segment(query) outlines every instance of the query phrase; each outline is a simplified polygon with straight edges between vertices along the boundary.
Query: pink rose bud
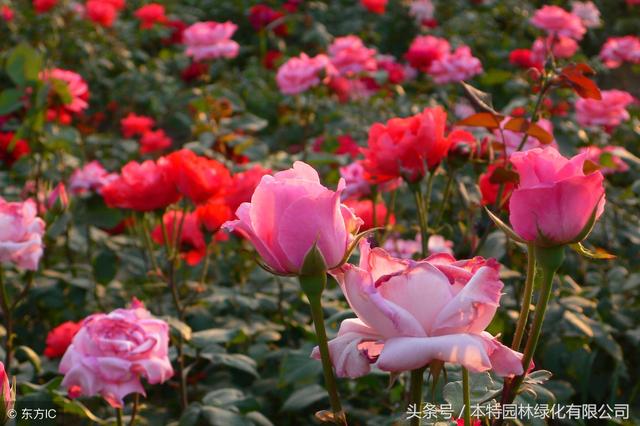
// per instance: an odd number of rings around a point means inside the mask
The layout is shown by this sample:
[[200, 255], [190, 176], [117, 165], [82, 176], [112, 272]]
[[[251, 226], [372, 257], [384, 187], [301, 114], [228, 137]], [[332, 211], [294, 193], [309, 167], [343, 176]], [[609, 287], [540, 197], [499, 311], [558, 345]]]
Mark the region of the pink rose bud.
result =
[[64, 376], [62, 383], [72, 397], [101, 395], [112, 407], [123, 408], [123, 397], [131, 393], [145, 394], [141, 381], [142, 376], [151, 384], [163, 383], [173, 375], [173, 370], [168, 357], [169, 327], [166, 322], [153, 317], [135, 297], [129, 309], [117, 309], [109, 314], [99, 313], [87, 317], [61, 360], [59, 370]]
[[[397, 372], [420, 368], [435, 360], [459, 364], [474, 372], [492, 371], [503, 376], [522, 374], [523, 370], [521, 362], [522, 355], [501, 344], [495, 337], [484, 331], [496, 313], [503, 285], [498, 276], [499, 265], [496, 261], [477, 258], [458, 262], [450, 254], [440, 253], [421, 261], [394, 258], [381, 248], [371, 249], [367, 241], [361, 241], [360, 246], [360, 266], [346, 264], [333, 272], [357, 318], [343, 321], [337, 336], [328, 343], [337, 376], [355, 378], [368, 373], [373, 362], [382, 370]], [[312, 357], [319, 358], [318, 348], [314, 348]]]
[[585, 174], [583, 168], [588, 153], [579, 154], [569, 159], [563, 157], [557, 150], [536, 148], [525, 152], [515, 152], [510, 159], [519, 176], [519, 183], [511, 196], [509, 205], [511, 225], [516, 233], [522, 238], [542, 246], [557, 246], [581, 241], [587, 236], [593, 224], [603, 213], [605, 201], [602, 172], [596, 171]]
[[263, 176], [254, 193], [250, 202], [242, 203], [236, 212], [237, 220], [226, 222], [224, 228], [237, 231], [250, 240], [266, 264], [277, 273], [299, 273], [306, 255], [315, 244], [329, 269], [340, 265], [353, 238], [352, 233], [356, 232], [362, 221], [354, 215], [352, 211], [340, 202], [340, 196], [345, 186], [344, 179], [340, 180], [337, 191], [332, 191], [322, 185], [317, 172], [307, 164], [297, 160], [292, 168], [275, 174]]
[[12, 262], [22, 269], [36, 270], [43, 253], [43, 244], [42, 240], [45, 230], [45, 222], [37, 216], [36, 205], [31, 199], [23, 202], [8, 202], [0, 197], [0, 262]]
[[[13, 409], [15, 401], [15, 392], [11, 388], [9, 382], [8, 375], [2, 362], [0, 362], [0, 384], [1, 388], [3, 405], [0, 409], [5, 415], [9, 410]], [[0, 417], [0, 421], [4, 421], [7, 417], [4, 416]]]

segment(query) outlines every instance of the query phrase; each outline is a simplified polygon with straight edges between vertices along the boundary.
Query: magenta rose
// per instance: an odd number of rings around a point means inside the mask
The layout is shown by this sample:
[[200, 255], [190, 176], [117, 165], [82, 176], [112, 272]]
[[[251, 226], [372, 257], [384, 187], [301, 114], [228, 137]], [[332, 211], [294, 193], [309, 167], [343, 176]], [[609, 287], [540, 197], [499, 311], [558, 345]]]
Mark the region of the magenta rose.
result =
[[[465, 261], [456, 261], [451, 255], [440, 253], [420, 262], [393, 258], [381, 248], [370, 249], [369, 244], [364, 240], [360, 245], [360, 266], [347, 264], [333, 272], [357, 318], [343, 321], [337, 336], [328, 343], [337, 376], [355, 378], [368, 373], [373, 362], [382, 370], [397, 372], [420, 368], [435, 360], [459, 364], [474, 372], [493, 370], [496, 374], [504, 376], [522, 374], [521, 354], [510, 349], [484, 330], [492, 320], [498, 306], [503, 285], [498, 276], [499, 265], [496, 261], [477, 258]], [[312, 353], [312, 357], [319, 358], [317, 347]]]
[[515, 232], [523, 239], [545, 246], [555, 246], [578, 242], [586, 237], [593, 219], [599, 218], [604, 210], [605, 198], [602, 173], [598, 170], [585, 174], [583, 167], [588, 153], [579, 154], [569, 159], [563, 157], [557, 150], [536, 148], [525, 152], [516, 152], [509, 158], [519, 176], [519, 184], [513, 192], [509, 201], [510, 221]]
[[59, 371], [65, 376], [61, 385], [74, 392], [74, 396], [102, 396], [111, 406], [119, 408], [123, 407], [123, 398], [130, 393], [146, 394], [141, 382], [142, 376], [151, 384], [163, 383], [173, 375], [173, 370], [168, 357], [169, 327], [167, 323], [153, 317], [140, 301], [134, 299], [130, 309], [118, 309], [108, 314], [99, 313], [87, 317], [61, 360]]
[[45, 222], [37, 216], [36, 205], [31, 199], [23, 202], [7, 202], [0, 196], [0, 262], [11, 262], [22, 269], [36, 270], [43, 253], [43, 237], [45, 230]]
[[305, 257], [315, 243], [329, 269], [340, 265], [353, 238], [352, 233], [356, 232], [362, 221], [356, 217], [351, 210], [340, 202], [340, 197], [345, 185], [344, 180], [340, 180], [337, 191], [332, 191], [321, 184], [317, 172], [307, 164], [297, 160], [292, 168], [275, 174], [263, 176], [254, 193], [250, 202], [242, 203], [236, 212], [237, 220], [226, 222], [224, 228], [237, 231], [250, 240], [266, 264], [278, 273], [299, 273]]

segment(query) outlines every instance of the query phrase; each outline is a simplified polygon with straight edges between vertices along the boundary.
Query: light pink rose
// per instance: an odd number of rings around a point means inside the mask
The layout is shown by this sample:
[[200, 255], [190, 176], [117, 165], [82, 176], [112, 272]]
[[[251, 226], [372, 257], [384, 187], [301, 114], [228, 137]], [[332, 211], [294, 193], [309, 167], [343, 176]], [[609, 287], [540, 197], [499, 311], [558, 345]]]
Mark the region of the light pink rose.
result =
[[590, 1], [583, 2], [579, 1], [574, 1], [571, 3], [572, 7], [571, 13], [574, 15], [579, 17], [586, 28], [595, 28], [601, 26], [600, 11], [594, 3]]
[[[497, 128], [493, 132], [495, 138], [497, 142], [501, 143], [503, 134], [506, 147], [507, 155], [510, 156], [515, 152], [516, 152], [525, 134], [519, 132], [515, 132], [508, 130], [503, 130], [502, 134]], [[534, 148], [538, 148], [544, 146], [536, 137], [529, 136], [520, 151], [527, 151]], [[550, 134], [553, 135], [553, 125], [549, 120], [542, 118], [537, 121], [536, 124], [545, 130]], [[501, 123], [501, 128], [512, 118], [507, 116]], [[557, 144], [554, 139], [548, 146], [557, 149]]]
[[575, 102], [576, 118], [579, 124], [583, 126], [603, 126], [608, 128], [612, 128], [617, 126], [630, 118], [629, 112], [625, 108], [634, 101], [633, 96], [627, 92], [619, 90], [601, 91], [602, 99], [600, 100], [581, 98]]
[[[346, 186], [342, 194], [342, 199], [345, 200], [349, 198], [363, 198], [367, 196], [371, 193], [371, 183], [366, 178], [365, 170], [361, 160], [352, 163], [339, 169], [341, 178], [345, 180]], [[378, 190], [384, 192], [391, 191], [398, 188], [402, 183], [402, 179], [396, 179], [380, 184]]]
[[620, 155], [625, 153], [626, 150], [622, 147], [610, 145], [603, 148], [596, 146], [592, 146], [580, 148], [579, 153], [586, 153], [587, 159], [595, 163], [601, 167], [600, 171], [601, 171], [603, 175], [608, 175], [616, 173], [625, 172], [629, 169], [629, 165], [620, 158]]
[[168, 357], [169, 327], [166, 322], [153, 317], [139, 300], [133, 299], [130, 309], [117, 309], [108, 314], [98, 313], [86, 318], [60, 362], [59, 371], [65, 375], [61, 385], [69, 389], [73, 388], [74, 395], [90, 396], [101, 395], [112, 407], [123, 408], [123, 398], [130, 393], [146, 394], [141, 382], [142, 376], [151, 384], [163, 383], [173, 375], [173, 369]]
[[483, 72], [482, 64], [478, 58], [472, 56], [469, 46], [460, 46], [452, 53], [446, 54], [441, 58], [434, 61], [428, 69], [428, 74], [433, 77], [434, 81], [439, 84], [454, 83], [468, 79]]
[[226, 222], [224, 228], [237, 231], [250, 240], [266, 264], [279, 273], [299, 273], [305, 257], [315, 243], [329, 269], [339, 266], [352, 239], [352, 235], [363, 222], [348, 208], [340, 203], [340, 196], [345, 186], [344, 179], [340, 180], [337, 191], [332, 191], [321, 184], [317, 172], [307, 164], [297, 160], [292, 168], [275, 174], [263, 176], [254, 192], [250, 203], [242, 203], [236, 212], [237, 220]]
[[221, 57], [228, 58], [233, 58], [237, 56], [239, 51], [239, 44], [231, 39], [238, 26], [230, 22], [221, 23], [212, 21], [206, 22], [198, 22], [185, 29], [183, 33], [183, 41], [187, 48], [186, 54], [193, 57], [195, 61], [200, 61], [206, 59], [216, 59]]
[[335, 39], [328, 49], [328, 53], [331, 63], [338, 74], [343, 75], [359, 73], [365, 71], [374, 71], [377, 67], [377, 62], [375, 58], [376, 50], [367, 48], [359, 37], [354, 35], [339, 37]]
[[[474, 372], [493, 370], [497, 375], [522, 374], [521, 355], [504, 346], [484, 330], [492, 319], [498, 306], [503, 284], [499, 279], [497, 262], [480, 259], [458, 262], [447, 254], [439, 254], [422, 261], [414, 261], [393, 258], [381, 248], [370, 249], [369, 244], [364, 240], [360, 245], [360, 266], [348, 264], [333, 272], [357, 318], [342, 321], [337, 337], [328, 342], [331, 356], [338, 377], [358, 377], [368, 373], [373, 362], [382, 370], [397, 372], [420, 368], [435, 360], [459, 364]], [[319, 350], [315, 348], [311, 356], [319, 358]]]
[[321, 82], [320, 77], [321, 72], [326, 69], [329, 63], [328, 57], [323, 54], [318, 55], [312, 58], [303, 53], [298, 57], [293, 57], [280, 66], [277, 72], [276, 81], [281, 92], [287, 95], [293, 95], [304, 92], [317, 85]]
[[91, 191], [99, 192], [104, 185], [118, 178], [118, 175], [114, 173], [108, 173], [98, 161], [95, 160], [88, 163], [82, 168], [74, 171], [70, 178], [69, 185], [69, 189], [73, 194], [78, 195], [84, 194]]
[[617, 68], [624, 62], [634, 63], [635, 64], [640, 63], [640, 37], [630, 35], [629, 36], [619, 37], [611, 37], [607, 39], [601, 50], [599, 55], [605, 66], [609, 68]]
[[548, 55], [549, 50], [550, 48], [555, 58], [570, 58], [576, 53], [579, 47], [577, 42], [573, 39], [565, 36], [556, 37], [550, 36], [545, 39], [541, 38], [536, 39], [532, 47], [532, 51], [531, 60], [536, 63], [544, 63]]
[[602, 172], [596, 171], [587, 174], [582, 170], [587, 156], [586, 152], [568, 159], [562, 156], [556, 149], [537, 149], [515, 153], [509, 158], [519, 176], [519, 182], [512, 194], [509, 202], [510, 222], [515, 232], [523, 239], [547, 246], [554, 246], [577, 242], [585, 238], [585, 229], [595, 211], [595, 219], [599, 218], [604, 211], [605, 197]]
[[43, 81], [48, 82], [55, 80], [66, 84], [71, 99], [70, 103], [64, 105], [65, 109], [73, 113], [77, 113], [81, 112], [88, 107], [89, 88], [86, 82], [79, 74], [72, 71], [55, 68], [57, 69], [45, 70], [40, 73], [39, 78]]
[[584, 36], [586, 29], [579, 17], [568, 12], [560, 7], [546, 5], [537, 10], [531, 19], [531, 23], [535, 26], [546, 31], [549, 35], [556, 36], [564, 36], [580, 40]]
[[22, 269], [37, 270], [39, 261], [42, 256], [44, 246], [42, 241], [45, 230], [45, 222], [37, 216], [35, 201], [29, 200], [22, 202], [7, 202], [0, 196], [0, 262], [12, 262]]
[[[385, 241], [383, 248], [393, 257], [404, 259], [411, 259], [415, 254], [420, 253], [422, 248], [421, 241], [422, 239], [420, 234], [417, 234], [414, 240], [407, 240], [392, 236]], [[428, 253], [431, 255], [441, 253], [453, 254], [453, 242], [445, 239], [442, 235], [430, 235], [428, 242]]]
[[410, 9], [409, 14], [414, 17], [419, 24], [425, 24], [433, 21], [435, 12], [435, 8], [431, 0], [413, 0], [410, 5]]

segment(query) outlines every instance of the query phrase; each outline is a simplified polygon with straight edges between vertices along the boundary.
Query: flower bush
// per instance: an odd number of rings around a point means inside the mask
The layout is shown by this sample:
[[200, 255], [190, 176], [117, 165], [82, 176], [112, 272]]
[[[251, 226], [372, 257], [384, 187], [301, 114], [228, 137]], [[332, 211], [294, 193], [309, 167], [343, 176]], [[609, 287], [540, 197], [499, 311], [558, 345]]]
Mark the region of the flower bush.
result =
[[[0, 0], [0, 321], [1, 423], [31, 407], [57, 410], [51, 424], [301, 425], [321, 422], [358, 425], [417, 424], [500, 425], [510, 421], [495, 413], [516, 404], [520, 425], [553, 423], [551, 407], [597, 407], [564, 419], [570, 424], [589, 424], [607, 415], [618, 425], [640, 424], [638, 394], [640, 343], [640, 107], [640, 5], [637, 1], [395, 0], [205, 0], [150, 2], [139, 0]], [[542, 417], [528, 417], [527, 406], [542, 412]]]

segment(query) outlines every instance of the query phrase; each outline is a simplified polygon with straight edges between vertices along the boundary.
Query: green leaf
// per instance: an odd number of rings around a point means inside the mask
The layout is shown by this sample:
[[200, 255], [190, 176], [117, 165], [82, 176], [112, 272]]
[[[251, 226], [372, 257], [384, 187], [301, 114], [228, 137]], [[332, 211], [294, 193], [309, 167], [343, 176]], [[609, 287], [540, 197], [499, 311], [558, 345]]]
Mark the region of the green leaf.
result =
[[57, 406], [62, 407], [64, 414], [72, 414], [80, 417], [89, 419], [92, 422], [101, 425], [107, 424], [106, 421], [98, 417], [94, 414], [83, 404], [79, 400], [75, 399], [72, 400], [61, 395], [53, 395], [53, 399]]
[[191, 327], [187, 324], [181, 321], [174, 317], [164, 316], [163, 319], [169, 324], [171, 332], [174, 336], [182, 336], [184, 341], [190, 341], [193, 335]]
[[252, 422], [241, 415], [221, 408], [209, 406], [203, 406], [200, 412], [200, 416], [206, 424], [213, 426], [252, 426]]
[[240, 332], [238, 328], [231, 329], [213, 328], [192, 333], [191, 344], [198, 348], [203, 348], [215, 343], [216, 344], [227, 343], [234, 339]]
[[309, 357], [309, 350], [302, 349], [294, 351], [292, 350], [287, 352], [280, 366], [280, 374], [279, 383], [282, 385], [288, 385], [303, 382], [308, 382], [315, 381], [318, 375], [320, 375], [322, 371], [322, 363]]
[[221, 389], [218, 389], [210, 392], [205, 395], [202, 400], [203, 404], [211, 406], [223, 407], [233, 405], [237, 402], [245, 399], [245, 395], [242, 391], [234, 388], [225, 388]]
[[257, 366], [255, 360], [243, 354], [233, 354], [215, 353], [208, 357], [213, 365], [224, 366], [247, 373], [257, 378], [259, 377], [256, 367]]
[[6, 115], [20, 109], [23, 105], [22, 99], [23, 93], [21, 90], [15, 89], [7, 89], [0, 93], [0, 115]]
[[43, 63], [41, 55], [34, 49], [26, 43], [22, 43], [14, 48], [9, 54], [6, 64], [5, 70], [13, 82], [17, 85], [21, 87], [32, 81], [38, 80], [38, 76], [42, 68]]
[[101, 284], [106, 285], [112, 281], [115, 277], [117, 272], [118, 258], [114, 252], [106, 248], [98, 253], [94, 260], [94, 272], [96, 281]]
[[300, 411], [328, 397], [327, 391], [321, 386], [317, 384], [313, 384], [294, 391], [283, 404], [282, 411]]

